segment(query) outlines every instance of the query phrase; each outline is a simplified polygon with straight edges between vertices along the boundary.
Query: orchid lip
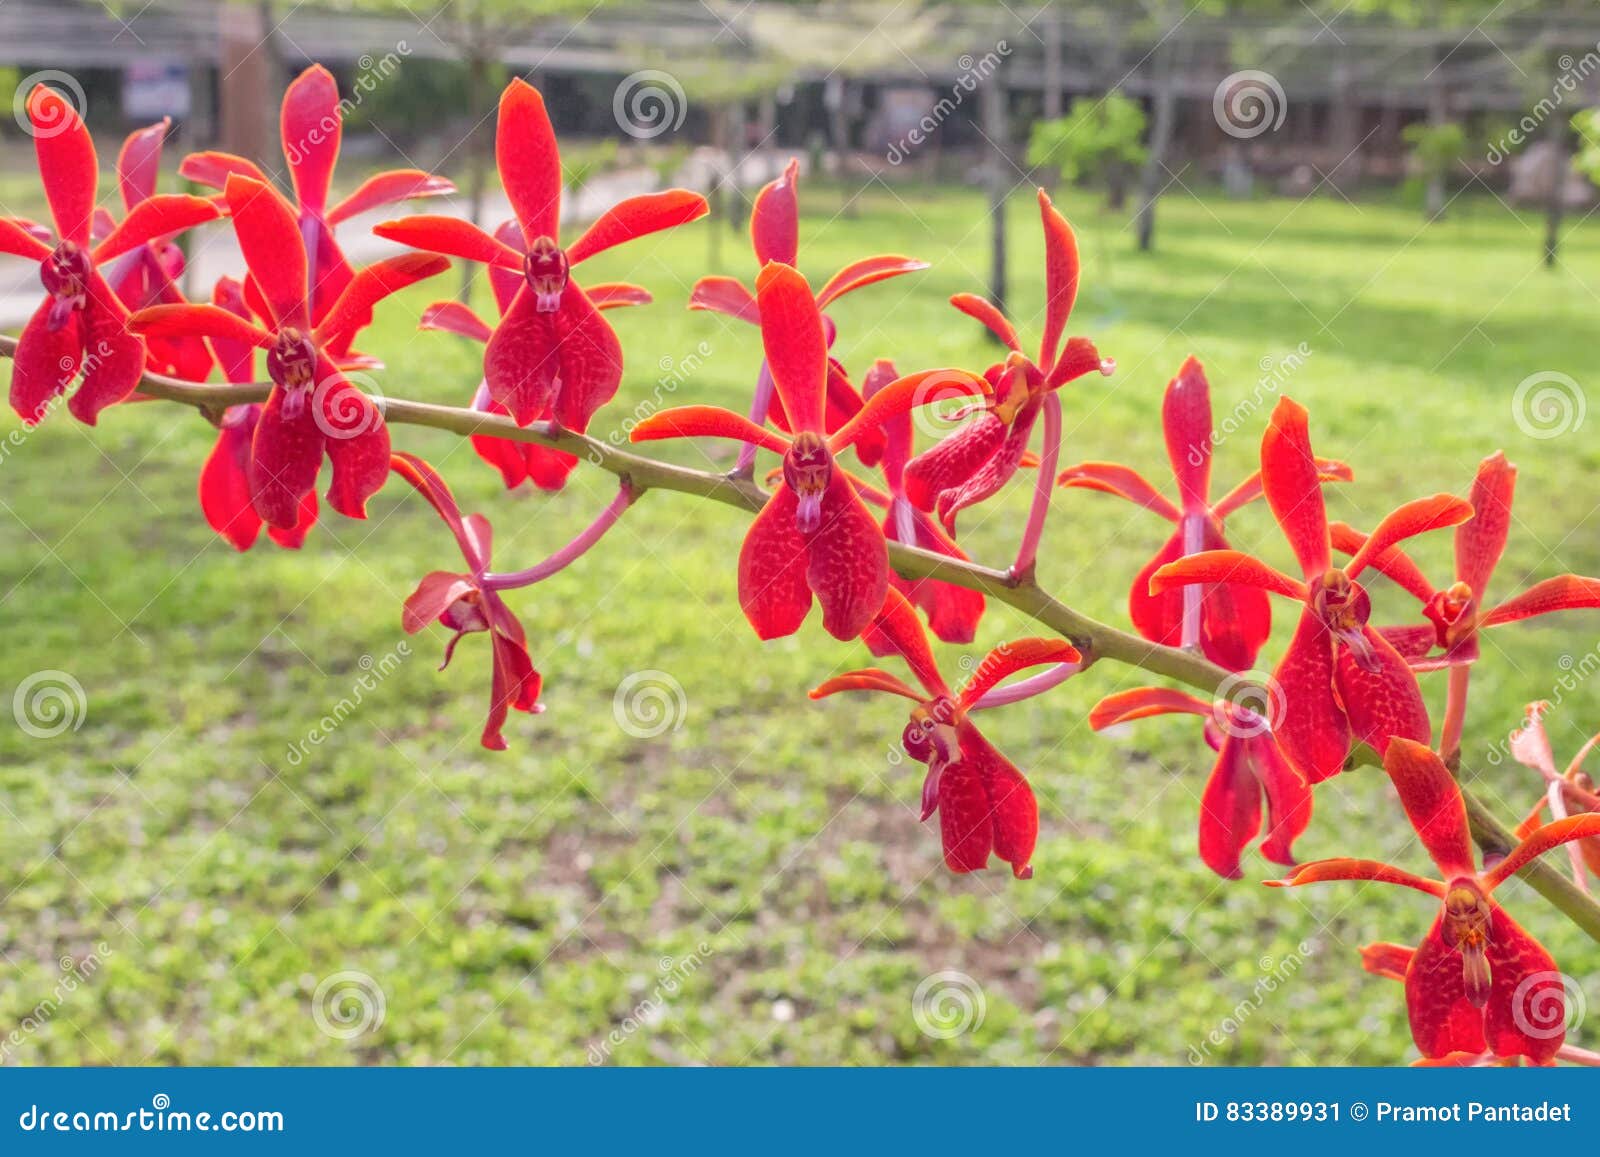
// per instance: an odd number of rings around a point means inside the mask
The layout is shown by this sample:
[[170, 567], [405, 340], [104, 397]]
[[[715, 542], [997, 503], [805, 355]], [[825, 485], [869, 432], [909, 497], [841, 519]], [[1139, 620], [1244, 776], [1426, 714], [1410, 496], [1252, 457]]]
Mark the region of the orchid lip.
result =
[[808, 491], [798, 494], [795, 518], [797, 528], [803, 533], [814, 533], [821, 526], [823, 491]]

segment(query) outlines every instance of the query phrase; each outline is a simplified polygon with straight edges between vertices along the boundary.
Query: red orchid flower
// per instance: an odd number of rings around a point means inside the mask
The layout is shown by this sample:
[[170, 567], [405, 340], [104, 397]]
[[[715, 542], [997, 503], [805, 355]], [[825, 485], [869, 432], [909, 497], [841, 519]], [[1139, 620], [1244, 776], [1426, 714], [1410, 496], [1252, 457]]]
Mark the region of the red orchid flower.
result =
[[[294, 213], [312, 276], [309, 309], [311, 324], [320, 324], [355, 274], [334, 237], [334, 227], [360, 214], [401, 201], [455, 193], [455, 186], [447, 180], [413, 168], [376, 173], [336, 205], [328, 207], [333, 175], [340, 155], [344, 114], [334, 77], [321, 65], [310, 65], [286, 88], [280, 112], [280, 138], [294, 193]], [[179, 166], [180, 175], [199, 184], [222, 190], [234, 174], [271, 186], [272, 180], [252, 161], [231, 154], [209, 151], [190, 154]], [[337, 362], [347, 353], [350, 334], [341, 336], [339, 345], [327, 351]], [[251, 292], [252, 309], [262, 314]]]
[[1202, 861], [1221, 877], [1241, 879], [1240, 853], [1261, 831], [1263, 796], [1266, 803], [1266, 835], [1261, 844], [1261, 855], [1278, 864], [1295, 866], [1291, 844], [1306, 830], [1312, 816], [1313, 797], [1309, 785], [1281, 754], [1269, 719], [1249, 707], [1220, 698], [1212, 703], [1176, 690], [1147, 687], [1116, 693], [1100, 701], [1090, 712], [1089, 723], [1095, 731], [1155, 715], [1188, 714], [1203, 716], [1205, 740], [1218, 754], [1201, 801], [1199, 824], [1199, 851]]
[[319, 324], [311, 325], [307, 285], [308, 264], [294, 210], [274, 189], [247, 177], [229, 176], [224, 194], [251, 278], [262, 296], [268, 329], [215, 305], [160, 305], [138, 312], [127, 322], [133, 332], [163, 336], [194, 333], [210, 339], [221, 338], [268, 350], [266, 366], [274, 387], [258, 418], [252, 444], [248, 483], [252, 506], [267, 523], [286, 530], [296, 527], [304, 516], [304, 497], [313, 489], [325, 453], [333, 466], [328, 498], [334, 509], [351, 518], [365, 518], [365, 500], [381, 488], [389, 473], [389, 437], [380, 409], [348, 380], [328, 351], [347, 346], [352, 335], [371, 322], [373, 306], [390, 294], [449, 267], [442, 258], [410, 254], [374, 263], [354, 276]]
[[[1152, 596], [1149, 578], [1162, 566], [1189, 553], [1230, 548], [1223, 531], [1225, 518], [1262, 495], [1261, 474], [1253, 473], [1213, 504], [1210, 497], [1212, 451], [1215, 444], [1209, 386], [1200, 362], [1190, 356], [1167, 387], [1161, 412], [1166, 446], [1180, 501], [1174, 505], [1133, 468], [1115, 463], [1087, 462], [1067, 468], [1058, 476], [1058, 485], [1115, 494], [1173, 522], [1173, 534], [1132, 580], [1128, 608], [1136, 629], [1146, 639], [1169, 646], [1199, 646], [1204, 656], [1232, 671], [1250, 669], [1272, 629], [1270, 604], [1265, 590], [1240, 584], [1197, 585]], [[1322, 480], [1350, 480], [1351, 472], [1344, 463], [1318, 460]]]
[[756, 284], [763, 342], [777, 391], [798, 432], [788, 438], [727, 410], [709, 406], [676, 407], [649, 416], [631, 430], [632, 442], [696, 436], [724, 437], [751, 443], [783, 456], [782, 481], [749, 527], [739, 558], [739, 599], [747, 618], [762, 640], [794, 634], [808, 615], [814, 594], [822, 607], [824, 629], [845, 641], [860, 635], [883, 604], [889, 572], [886, 544], [878, 525], [835, 458], [867, 431], [924, 400], [928, 379], [939, 374], [949, 393], [980, 394], [984, 383], [959, 371], [943, 370], [908, 376], [881, 390], [855, 417], [834, 433], [824, 434], [824, 402], [827, 354], [821, 315], [806, 279], [793, 267], [774, 262], [763, 270]]
[[[168, 237], [157, 237], [139, 245], [116, 260], [105, 273], [106, 280], [126, 308], [131, 311], [160, 303], [178, 304], [185, 301], [178, 284], [186, 265], [183, 250]], [[116, 162], [118, 185], [126, 213], [155, 195], [164, 140], [172, 121], [164, 117], [160, 122], [131, 133], [123, 143]], [[214, 362], [205, 340], [193, 337], [156, 338], [145, 342], [147, 370], [199, 383], [209, 376]], [[98, 208], [90, 232], [95, 241], [110, 235], [115, 226], [110, 214]]]
[[549, 415], [562, 426], [582, 433], [594, 413], [613, 397], [621, 381], [622, 355], [617, 336], [570, 274], [572, 267], [605, 250], [635, 238], [698, 219], [709, 210], [704, 197], [681, 188], [627, 199], [605, 212], [576, 240], [563, 249], [558, 240], [562, 174], [556, 140], [541, 95], [522, 80], [514, 79], [501, 96], [496, 143], [498, 171], [519, 223], [524, 245], [510, 246], [465, 220], [434, 216], [409, 217], [375, 226], [376, 235], [421, 249], [472, 260], [520, 274], [523, 282], [485, 346], [484, 374], [490, 396], [507, 409], [519, 426]]
[[[881, 464], [888, 488], [886, 513], [882, 525], [885, 538], [963, 561], [970, 559], [932, 518], [914, 507], [904, 493], [903, 472], [914, 442], [911, 415], [901, 413], [882, 424], [885, 438]], [[935, 579], [905, 579], [891, 571], [889, 584], [925, 613], [934, 635], [945, 643], [970, 644], [986, 606], [983, 593]], [[880, 358], [863, 378], [863, 394], [868, 400], [899, 378], [892, 362]], [[871, 629], [864, 636], [874, 654], [888, 654], [892, 645]]]
[[1060, 639], [1028, 638], [1001, 645], [987, 654], [958, 694], [951, 691], [938, 670], [914, 608], [896, 591], [890, 591], [873, 625], [906, 661], [924, 690], [918, 691], [891, 673], [873, 667], [833, 677], [810, 692], [812, 700], [844, 691], [876, 691], [899, 695], [916, 703], [901, 740], [906, 753], [929, 767], [922, 788], [922, 821], [938, 812], [945, 863], [959, 874], [987, 868], [990, 852], [1011, 865], [1016, 879], [1032, 878], [1031, 859], [1038, 833], [1038, 806], [1024, 775], [986, 740], [968, 715], [981, 698], [1008, 676], [1032, 666], [1079, 663], [1082, 657], [1072, 645]]
[[[255, 543], [263, 523], [251, 502], [248, 482], [251, 446], [263, 407], [258, 402], [228, 407], [220, 420], [217, 440], [202, 470], [199, 481], [199, 500], [208, 525], [238, 550], [247, 551]], [[254, 345], [233, 337], [213, 336], [210, 342], [226, 381], [244, 385], [254, 381]], [[281, 547], [299, 549], [319, 514], [315, 490], [310, 490], [303, 496], [299, 518], [293, 527], [268, 526], [268, 536]], [[242, 284], [231, 277], [219, 278], [212, 295], [212, 305], [249, 321]]]
[[492, 676], [490, 707], [481, 742], [489, 750], [506, 750], [502, 730], [510, 709], [539, 715], [545, 708], [538, 702], [542, 681], [529, 656], [524, 628], [497, 592], [483, 582], [491, 561], [492, 529], [488, 520], [477, 514], [463, 516], [446, 483], [426, 461], [400, 452], [392, 456], [391, 469], [413, 486], [434, 508], [455, 536], [469, 573], [430, 572], [404, 604], [402, 623], [405, 632], [414, 635], [436, 621], [453, 631], [439, 669], [447, 668], [458, 642], [467, 634], [485, 630], [491, 636]]
[[1037, 362], [1023, 355], [1015, 328], [992, 303], [973, 294], [952, 296], [950, 304], [984, 324], [1012, 351], [1005, 362], [990, 367], [985, 376], [992, 390], [976, 417], [909, 462], [905, 470], [906, 492], [920, 510], [937, 513], [947, 530], [953, 533], [956, 513], [995, 494], [1018, 470], [1046, 395], [1094, 369], [1108, 375], [1114, 371], [1114, 361], [1102, 359], [1091, 341], [1079, 337], [1060, 343], [1077, 295], [1080, 269], [1076, 237], [1042, 188], [1038, 194], [1045, 237], [1046, 273], [1046, 324]]
[[[764, 186], [753, 201], [750, 225], [752, 242], [758, 269], [771, 260], [798, 267], [799, 220], [798, 191], [799, 161], [792, 158], [780, 177]], [[817, 308], [823, 313], [829, 348], [834, 343], [835, 329], [825, 310], [846, 293], [890, 278], [929, 268], [926, 262], [898, 255], [886, 254], [859, 259], [838, 270], [816, 294]], [[688, 307], [692, 310], [707, 310], [759, 325], [756, 299], [739, 279], [725, 276], [707, 276], [695, 282]], [[831, 433], [853, 417], [863, 404], [841, 363], [830, 356], [825, 411], [825, 429]], [[779, 399], [774, 398], [765, 366], [751, 418], [759, 424], [768, 418], [783, 432], [793, 432]], [[882, 437], [872, 431], [856, 444], [856, 453], [864, 466], [876, 466], [883, 450]]]
[[[1404, 983], [1417, 950], [1412, 947], [1389, 942], [1377, 942], [1360, 947], [1363, 969], [1371, 974]], [[1521, 1054], [1500, 1058], [1486, 1048], [1480, 1052], [1454, 1051], [1435, 1057], [1421, 1057], [1412, 1063], [1413, 1067], [1460, 1067], [1517, 1066], [1524, 1058]], [[1529, 1025], [1541, 1033], [1552, 1025], [1556, 1016], [1566, 1016], [1563, 1008], [1533, 1004], [1531, 999], [1523, 1001]], [[1589, 1066], [1600, 1066], [1600, 1054], [1564, 1042], [1555, 1053], [1554, 1059]]]
[[90, 134], [71, 102], [42, 83], [32, 90], [27, 104], [39, 169], [58, 239], [53, 248], [37, 235], [38, 227], [19, 218], [0, 219], [0, 252], [38, 262], [46, 297], [21, 332], [14, 360], [9, 403], [26, 424], [34, 424], [82, 372], [83, 383], [67, 403], [75, 418], [93, 426], [102, 410], [132, 394], [144, 369], [145, 344], [124, 329], [127, 312], [102, 275], [101, 266], [149, 241], [218, 217], [219, 209], [208, 200], [183, 195], [150, 197], [136, 205], [104, 239], [90, 246], [98, 180], [98, 161]]
[[1254, 586], [1303, 602], [1304, 608], [1297, 630], [1269, 685], [1282, 753], [1315, 785], [1340, 771], [1350, 747], [1352, 734], [1381, 753], [1394, 735], [1427, 743], [1432, 727], [1413, 672], [1395, 649], [1369, 622], [1371, 602], [1355, 578], [1397, 543], [1422, 532], [1461, 523], [1473, 513], [1469, 503], [1444, 493], [1404, 504], [1385, 518], [1360, 552], [1343, 569], [1332, 566], [1330, 534], [1322, 491], [1322, 472], [1311, 450], [1306, 410], [1286, 397], [1276, 406], [1262, 442], [1261, 479], [1267, 502], [1301, 565], [1305, 581], [1292, 578], [1253, 557], [1233, 550], [1212, 550], [1178, 559], [1156, 570], [1149, 583], [1152, 595], [1193, 583], [1234, 583]]
[[[1579, 750], [1562, 774], [1556, 771], [1552, 748], [1542, 719], [1552, 706], [1546, 700], [1528, 704], [1524, 725], [1510, 736], [1510, 753], [1520, 763], [1541, 773], [1548, 785], [1545, 794], [1516, 830], [1517, 838], [1526, 838], [1540, 825], [1543, 812], [1550, 807], [1554, 819], [1564, 819], [1573, 814], [1600, 813], [1600, 798], [1593, 779], [1583, 769], [1584, 760], [1600, 743], [1600, 734], [1591, 737]], [[1585, 870], [1600, 880], [1600, 837], [1581, 840], [1568, 846], [1573, 862], [1574, 881], [1582, 891], [1589, 891]]]
[[[526, 481], [545, 491], [560, 491], [578, 460], [573, 454], [543, 446], [484, 435], [471, 435], [470, 442], [480, 459], [499, 470], [507, 489], [514, 489]], [[495, 330], [466, 305], [456, 301], [443, 301], [430, 304], [423, 312], [418, 328], [451, 332], [486, 344]], [[653, 298], [641, 287], [620, 282], [593, 285], [585, 291], [595, 308], [602, 311], [623, 306], [648, 304]], [[523, 280], [519, 274], [491, 265], [487, 272], [500, 317], [504, 318]], [[472, 402], [472, 408], [485, 413], [508, 415], [507, 408], [489, 396], [486, 382], [481, 382]], [[496, 239], [519, 251], [522, 244], [521, 227], [513, 220], [502, 224], [495, 234]]]
[[[1432, 626], [1385, 628], [1383, 633], [1421, 671], [1474, 662], [1479, 655], [1478, 630], [1563, 610], [1600, 607], [1600, 579], [1568, 574], [1551, 577], [1496, 605], [1486, 605], [1487, 588], [1506, 547], [1517, 468], [1498, 451], [1481, 462], [1468, 497], [1475, 514], [1454, 532], [1455, 576], [1450, 587], [1435, 590], [1412, 560], [1398, 549], [1388, 551], [1382, 570], [1423, 602], [1423, 613]], [[1342, 525], [1336, 527], [1336, 549], [1360, 550], [1366, 537]], [[1436, 657], [1427, 655], [1435, 645], [1444, 652]]]
[[1600, 833], [1600, 814], [1574, 817], [1538, 828], [1488, 871], [1477, 872], [1461, 790], [1442, 760], [1425, 745], [1396, 736], [1383, 760], [1414, 829], [1441, 874], [1441, 880], [1425, 879], [1385, 863], [1353, 859], [1331, 859], [1307, 863], [1283, 881], [1266, 881], [1271, 886], [1293, 886], [1331, 880], [1367, 880], [1406, 886], [1438, 898], [1442, 908], [1405, 970], [1405, 988], [1413, 1038], [1425, 1058], [1490, 1051], [1497, 1057], [1524, 1056], [1541, 1065], [1552, 1060], [1564, 1042], [1565, 996], [1557, 966], [1546, 950], [1491, 899], [1498, 886], [1543, 853], [1568, 842]]

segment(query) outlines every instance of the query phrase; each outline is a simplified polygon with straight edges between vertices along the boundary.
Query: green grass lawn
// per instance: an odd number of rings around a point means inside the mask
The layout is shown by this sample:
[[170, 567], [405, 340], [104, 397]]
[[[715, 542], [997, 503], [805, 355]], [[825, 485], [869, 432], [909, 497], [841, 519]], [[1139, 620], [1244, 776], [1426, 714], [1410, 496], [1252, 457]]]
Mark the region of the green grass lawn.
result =
[[[88, 699], [81, 725], [49, 739], [0, 729], [1, 1023], [7, 1063], [672, 1063], [1392, 1063], [1413, 1057], [1399, 986], [1360, 971], [1359, 944], [1418, 938], [1433, 915], [1426, 898], [1379, 886], [1329, 885], [1288, 894], [1259, 886], [1278, 870], [1249, 852], [1246, 881], [1220, 881], [1198, 863], [1193, 829], [1209, 757], [1191, 720], [1150, 720], [1113, 737], [1091, 735], [1083, 717], [1099, 696], [1141, 683], [1138, 671], [1108, 665], [984, 724], [1031, 778], [1043, 811], [1035, 879], [946, 873], [933, 828], [916, 823], [922, 769], [897, 752], [904, 711], [880, 697], [808, 703], [804, 690], [869, 655], [826, 637], [815, 617], [796, 638], [760, 645], [740, 617], [733, 580], [744, 516], [669, 493], [649, 494], [579, 567], [514, 598], [546, 678], [545, 715], [512, 719], [505, 754], [478, 748], [488, 669], [481, 635], [437, 674], [442, 632], [405, 640], [399, 605], [425, 571], [459, 567], [453, 542], [406, 486], [391, 484], [362, 523], [328, 515], [302, 551], [234, 553], [203, 525], [193, 491], [211, 430], [191, 412], [153, 404], [108, 413], [94, 431], [57, 416], [0, 459], [0, 692], [45, 669], [70, 672]], [[1600, 574], [1594, 416], [1572, 434], [1536, 440], [1513, 421], [1516, 385], [1540, 370], [1591, 380], [1600, 300], [1600, 227], [1575, 227], [1556, 273], [1539, 268], [1539, 226], [1484, 201], [1426, 228], [1414, 210], [1333, 202], [1164, 200], [1157, 253], [1144, 255], [1080, 193], [1061, 201], [1083, 223], [1084, 291], [1070, 331], [1092, 336], [1120, 368], [1067, 389], [1067, 460], [1119, 458], [1165, 479], [1157, 409], [1164, 384], [1188, 352], [1205, 361], [1219, 418], [1238, 409], [1241, 427], [1216, 450], [1219, 485], [1252, 470], [1271, 395], [1257, 381], [1302, 342], [1309, 353], [1281, 390], [1310, 406], [1318, 451], [1351, 462], [1359, 482], [1329, 491], [1333, 514], [1367, 527], [1402, 498], [1467, 486], [1478, 459], [1500, 447], [1522, 466], [1515, 530], [1493, 594], [1565, 570]], [[862, 254], [895, 250], [932, 259], [934, 269], [850, 296], [834, 310], [845, 364], [985, 365], [995, 350], [945, 299], [983, 286], [987, 232], [971, 192], [872, 188], [842, 217], [840, 191], [806, 186], [801, 264], [815, 281]], [[704, 223], [596, 259], [589, 280], [628, 276], [654, 289], [654, 306], [612, 314], [631, 367], [618, 400], [593, 425], [602, 438], [653, 395], [744, 407], [760, 354], [754, 329], [682, 308], [708, 250]], [[1593, 668], [1600, 618], [1569, 615], [1496, 632], [1476, 678], [1464, 762], [1508, 818], [1537, 797], [1536, 776], [1488, 756], [1531, 698], [1562, 698], [1550, 726], [1562, 758], [1600, 723], [1600, 695], [1577, 675]], [[1051, 512], [1040, 581], [1077, 607], [1121, 625], [1128, 580], [1166, 534], [1156, 519], [1101, 495], [1064, 491]], [[563, 495], [507, 494], [461, 441], [400, 427], [395, 442], [438, 463], [466, 507], [493, 517], [500, 567], [526, 566], [565, 541], [612, 495], [611, 476], [581, 468]], [[388, 359], [387, 394], [462, 404], [478, 380], [476, 347], [412, 328], [420, 306], [453, 286], [392, 301], [364, 345]], [[1352, 854], [1426, 866], [1380, 773], [1365, 769], [1324, 785], [1302, 856]], [[664, 672], [685, 696], [680, 728], [640, 740], [616, 724], [615, 689], [636, 671]], [[949, 969], [982, 988], [983, 1023], [948, 1040], [923, 1033], [912, 1015], [919, 982]], [[1600, 952], [1520, 883], [1503, 899], [1600, 1002]], [[319, 1027], [312, 998], [327, 977], [366, 973], [383, 991], [382, 1025], [348, 1039]], [[1012, 203], [1013, 316], [1036, 341], [1043, 281], [1036, 208], [1021, 194]], [[1004, 564], [1028, 498], [1021, 483], [965, 520], [964, 543], [977, 559]], [[992, 606], [975, 647], [942, 649], [949, 670], [1034, 626]], [[1288, 566], [1287, 547], [1259, 506], [1234, 523], [1235, 544]], [[94, 952], [104, 966], [56, 1001], [64, 961]], [[730, 464], [729, 447], [672, 445], [683, 462]], [[1448, 567], [1448, 535], [1433, 535], [1417, 552], [1437, 577]], [[359, 709], [309, 747], [319, 719], [356, 693]], [[752, 274], [745, 240], [727, 237], [724, 273]], [[1381, 620], [1413, 612], [1395, 589], [1374, 586]], [[409, 641], [410, 654], [369, 692], [357, 683]], [[1271, 663], [1293, 617], [1281, 606]]]

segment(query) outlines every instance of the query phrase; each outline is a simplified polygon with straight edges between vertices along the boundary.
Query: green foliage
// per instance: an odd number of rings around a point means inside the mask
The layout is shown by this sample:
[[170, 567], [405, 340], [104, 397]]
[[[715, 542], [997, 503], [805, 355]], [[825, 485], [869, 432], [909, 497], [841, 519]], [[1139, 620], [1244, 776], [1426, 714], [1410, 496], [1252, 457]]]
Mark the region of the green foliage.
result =
[[1147, 119], [1139, 103], [1117, 92], [1101, 98], [1080, 97], [1073, 101], [1066, 116], [1034, 123], [1026, 154], [1031, 165], [1056, 169], [1067, 183], [1098, 180], [1110, 190], [1126, 182], [1126, 176], [1145, 161], [1147, 151], [1142, 143]]
[[1405, 127], [1402, 137], [1410, 149], [1410, 155], [1422, 177], [1430, 179], [1448, 176], [1465, 157], [1468, 150], [1467, 134], [1460, 124], [1449, 122], [1435, 125], [1417, 121]]
[[1572, 119], [1572, 126], [1577, 133], [1578, 143], [1574, 158], [1574, 166], [1592, 181], [1600, 185], [1600, 109], [1590, 109], [1576, 114]]

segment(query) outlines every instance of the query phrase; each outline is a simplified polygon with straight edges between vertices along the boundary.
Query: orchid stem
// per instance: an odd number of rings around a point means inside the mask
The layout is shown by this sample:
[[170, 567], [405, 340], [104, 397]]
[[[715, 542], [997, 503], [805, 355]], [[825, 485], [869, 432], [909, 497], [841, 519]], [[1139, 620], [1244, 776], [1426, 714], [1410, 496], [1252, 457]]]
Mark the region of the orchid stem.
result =
[[[1011, 573], [892, 541], [887, 548], [891, 566], [906, 579], [930, 578], [981, 592], [1061, 634], [1083, 654], [1082, 669], [1102, 659], [1123, 663], [1214, 695], [1225, 690], [1229, 699], [1247, 705], [1252, 698], [1258, 703], [1262, 688], [1192, 652], [1156, 643], [1091, 618], [1061, 602], [1035, 584], [1019, 584]], [[567, 451], [623, 479], [635, 498], [649, 488], [670, 490], [732, 506], [751, 516], [765, 506], [769, 493], [752, 481], [685, 467], [622, 450], [608, 442], [540, 421], [519, 428], [509, 417], [387, 397], [378, 402], [386, 422], [439, 429], [462, 436], [485, 435]], [[272, 383], [194, 383], [146, 371], [137, 388], [139, 396], [187, 404], [203, 413], [269, 398]], [[1518, 874], [1595, 941], [1600, 942], [1600, 902], [1575, 888], [1565, 874], [1537, 860]], [[1479, 846], [1505, 854], [1518, 841], [1470, 790], [1461, 787]], [[14, 357], [19, 339], [0, 334], [0, 357]]]
[[592, 523], [565, 545], [540, 563], [521, 571], [506, 573], [488, 573], [483, 576], [480, 585], [487, 590], [511, 590], [533, 585], [558, 573], [573, 563], [595, 545], [618, 520], [635, 499], [636, 495], [628, 480], [624, 478], [615, 497], [599, 514]]
[[1037, 474], [1034, 496], [1012, 573], [1019, 578], [1030, 577], [1033, 572], [1049, 506], [1055, 487], [1055, 477], [1059, 459], [1062, 428], [1062, 414], [1058, 396], [1053, 391], [1046, 394], [1043, 403], [1043, 447]]
[[[768, 363], [763, 359], [749, 413], [749, 419], [754, 425], [765, 426], [775, 385]], [[743, 443], [733, 474], [737, 478], [752, 478], [757, 447], [754, 443]]]
[[1442, 723], [1439, 754], [1447, 764], [1453, 764], [1459, 754], [1470, 682], [1470, 666], [1460, 665], [1449, 668], [1445, 715]]

